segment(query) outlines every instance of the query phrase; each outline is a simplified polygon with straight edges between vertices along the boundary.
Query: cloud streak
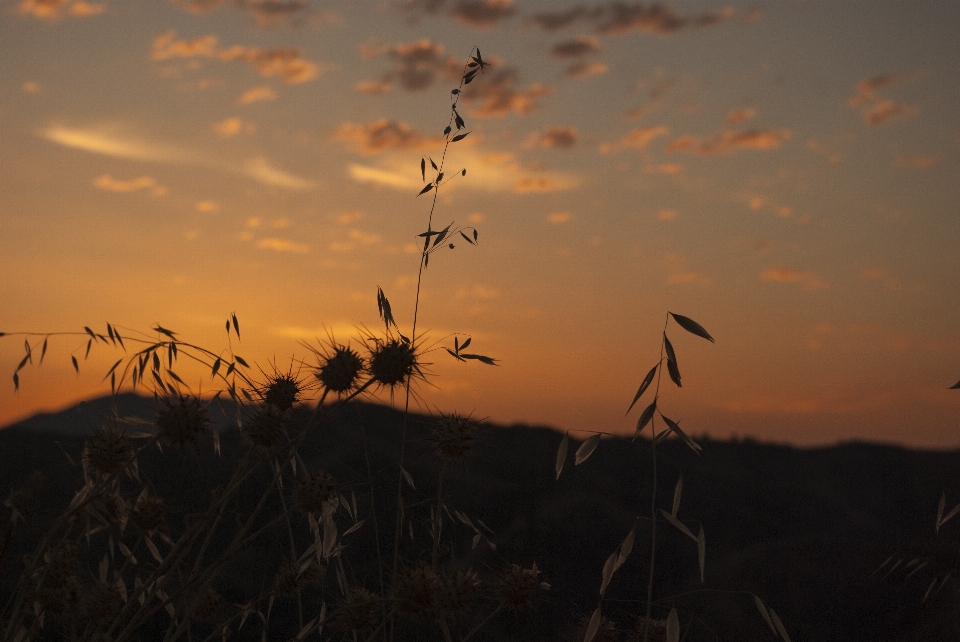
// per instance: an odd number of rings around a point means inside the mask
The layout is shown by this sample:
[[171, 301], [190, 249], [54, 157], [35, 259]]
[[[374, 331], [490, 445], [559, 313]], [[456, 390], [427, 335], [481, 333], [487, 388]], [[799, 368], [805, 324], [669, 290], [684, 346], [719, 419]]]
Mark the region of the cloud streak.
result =
[[768, 129], [764, 130], [755, 129], [753, 130], [730, 130], [717, 133], [702, 139], [691, 135], [684, 135], [667, 144], [666, 150], [670, 152], [686, 152], [701, 155], [715, 155], [724, 154], [739, 150], [769, 151], [778, 148], [791, 137], [791, 132], [787, 130]]
[[365, 125], [352, 123], [345, 123], [340, 125], [335, 132], [334, 137], [364, 154], [373, 154], [389, 150], [420, 150], [428, 148], [436, 148], [443, 145], [443, 138], [427, 138], [403, 121], [379, 119]]
[[815, 291], [824, 289], [828, 287], [825, 281], [816, 275], [808, 272], [799, 271], [783, 267], [768, 268], [760, 273], [760, 279], [769, 282], [796, 284], [802, 285], [804, 289], [811, 291]]
[[857, 84], [855, 93], [847, 102], [849, 108], [859, 111], [865, 124], [872, 126], [888, 125], [911, 117], [919, 113], [919, 109], [890, 99], [882, 96], [882, 91], [901, 82], [903, 77], [892, 74], [886, 74], [863, 79]]
[[529, 22], [540, 29], [550, 32], [560, 30], [581, 23], [590, 23], [597, 34], [618, 36], [635, 31], [642, 31], [662, 36], [667, 36], [686, 29], [712, 27], [733, 17], [735, 12], [728, 7], [719, 11], [682, 15], [669, 6], [658, 4], [645, 5], [614, 1], [594, 6], [578, 5], [564, 10], [538, 13], [531, 17]]

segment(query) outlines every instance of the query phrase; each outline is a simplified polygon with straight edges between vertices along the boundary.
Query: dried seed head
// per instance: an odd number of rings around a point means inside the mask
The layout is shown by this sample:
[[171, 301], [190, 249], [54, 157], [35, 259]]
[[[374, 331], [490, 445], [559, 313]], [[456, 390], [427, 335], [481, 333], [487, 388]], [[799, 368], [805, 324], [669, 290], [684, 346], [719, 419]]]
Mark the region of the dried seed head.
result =
[[134, 524], [142, 531], [151, 533], [159, 528], [163, 523], [166, 511], [166, 507], [165, 503], [161, 498], [151, 497], [145, 493], [141, 493], [134, 504], [131, 517]]
[[436, 573], [433, 568], [425, 564], [419, 564], [403, 572], [398, 579], [394, 592], [398, 602], [397, 607], [399, 612], [408, 615], [418, 615], [437, 609], [444, 587], [440, 577]]
[[194, 443], [199, 436], [204, 433], [209, 423], [207, 408], [202, 404], [198, 398], [190, 396], [178, 396], [171, 399], [164, 399], [164, 404], [158, 411], [156, 421], [159, 437], [166, 443], [181, 449], [190, 444]]
[[301, 392], [301, 385], [292, 375], [288, 374], [270, 376], [268, 383], [261, 393], [264, 403], [269, 406], [272, 406], [283, 412], [291, 409], [298, 400], [298, 397]]
[[463, 611], [471, 607], [479, 596], [480, 579], [474, 570], [462, 570], [451, 573], [447, 573], [442, 576], [442, 589], [439, 596], [438, 605], [439, 610], [452, 614]]
[[[600, 623], [592, 642], [618, 642], [620, 638], [616, 623], [609, 619], [605, 616], [601, 615]], [[572, 641], [579, 642], [585, 639], [585, 635], [592, 618], [591, 614], [586, 614], [579, 620], [579, 625], [570, 639]]]
[[204, 592], [197, 596], [193, 603], [191, 615], [192, 618], [202, 622], [207, 622], [215, 620], [219, 611], [225, 603], [221, 595], [212, 587], [208, 587]]
[[477, 424], [468, 417], [459, 416], [456, 412], [448, 415], [444, 414], [433, 424], [431, 442], [436, 453], [445, 460], [462, 460], [470, 453], [473, 443], [476, 439]]
[[349, 592], [344, 598], [340, 605], [331, 618], [333, 626], [341, 630], [359, 632], [373, 629], [376, 623], [376, 617], [379, 607], [379, 598], [365, 588], [358, 588]]
[[363, 359], [354, 351], [348, 347], [337, 345], [329, 356], [322, 355], [324, 362], [315, 374], [325, 389], [340, 395], [346, 394], [357, 388], [364, 368]]
[[496, 595], [501, 605], [514, 611], [518, 611], [530, 605], [534, 599], [539, 583], [539, 572], [535, 563], [531, 569], [525, 569], [513, 563], [500, 577], [496, 589]]
[[114, 421], [108, 421], [85, 442], [83, 453], [83, 463], [85, 467], [100, 475], [107, 477], [112, 476], [120, 472], [133, 460], [134, 450], [125, 434], [116, 428]]
[[44, 563], [32, 573], [31, 601], [38, 602], [42, 609], [57, 613], [61, 613], [71, 606], [75, 606], [79, 603], [80, 591], [80, 584], [76, 571], [78, 565], [77, 558], [80, 553], [80, 547], [71, 543], [67, 543], [53, 551], [46, 552], [44, 556]]
[[109, 622], [119, 610], [119, 595], [116, 585], [97, 582], [96, 584], [83, 592], [81, 608], [85, 619], [95, 626]]
[[419, 372], [416, 353], [409, 341], [400, 339], [391, 339], [384, 341], [374, 338], [374, 346], [371, 350], [370, 361], [370, 371], [373, 379], [383, 386], [392, 387], [406, 383], [409, 377], [415, 372]]
[[279, 566], [275, 576], [275, 589], [281, 593], [289, 595], [295, 593], [300, 586], [299, 568], [297, 564], [288, 560]]
[[256, 409], [241, 431], [244, 437], [254, 445], [267, 450], [271, 449], [281, 441], [285, 434], [284, 424], [287, 413], [272, 405], [265, 404]]
[[304, 513], [321, 513], [324, 505], [335, 493], [337, 486], [335, 478], [324, 472], [312, 475], [307, 479], [298, 480], [294, 488], [294, 501], [297, 507]]
[[[666, 620], [660, 620], [651, 618], [646, 640], [649, 642], [666, 642], [667, 638], [667, 624]], [[643, 642], [645, 633], [644, 632], [646, 624], [646, 617], [641, 616], [637, 619], [630, 635], [631, 642]]]

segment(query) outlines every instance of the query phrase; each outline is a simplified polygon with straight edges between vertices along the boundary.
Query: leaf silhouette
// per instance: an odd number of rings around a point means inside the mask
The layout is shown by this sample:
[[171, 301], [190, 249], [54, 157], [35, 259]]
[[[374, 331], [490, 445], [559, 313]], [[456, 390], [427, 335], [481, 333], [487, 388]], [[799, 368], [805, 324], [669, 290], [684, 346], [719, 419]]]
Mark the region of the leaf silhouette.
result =
[[681, 327], [690, 333], [708, 340], [711, 342], [715, 342], [709, 333], [698, 323], [688, 317], [670, 312], [670, 314]]
[[418, 194], [418, 196], [426, 193], [432, 189], [433, 189], [434, 185], [431, 183], [424, 187]]
[[569, 447], [569, 435], [565, 434], [559, 446], [556, 461], [556, 479], [558, 479], [564, 466]]
[[232, 316], [232, 321], [235, 332], [238, 338], [239, 339], [240, 339], [240, 335], [238, 318], [237, 317], [235, 313], [232, 313], [231, 318]]
[[647, 374], [641, 384], [630, 406], [625, 414], [628, 414], [636, 402], [650, 385], [653, 379], [659, 364], [657, 364]]
[[666, 642], [679, 642], [680, 638], [680, 628], [677, 611], [675, 607], [672, 607], [668, 615], [666, 623]]
[[949, 389], [960, 389], [960, 381], [957, 382], [957, 383], [950, 387], [952, 388]]
[[464, 139], [464, 138], [468, 136], [470, 132], [466, 132], [466, 133], [455, 135], [451, 140], [451, 142], [457, 142]]
[[234, 355], [235, 360], [242, 366], [246, 368], [250, 368], [248, 364], [243, 358], [238, 355]]
[[79, 374], [79, 369], [77, 360], [75, 356], [71, 356], [71, 358], [72, 364], [77, 374]]
[[600, 434], [598, 433], [585, 440], [578, 449], [575, 455], [575, 465], [579, 465], [588, 459], [594, 452], [600, 440]]
[[425, 159], [421, 158], [421, 168], [422, 180], [425, 180]]
[[592, 615], [587, 628], [584, 639], [584, 642], [592, 642], [598, 630], [601, 620], [601, 611], [599, 605]]
[[672, 380], [678, 387], [682, 387], [680, 374], [676, 360], [668, 359], [667, 364], [669, 375]]
[[692, 450], [698, 454], [701, 452], [702, 448], [680, 428], [678, 424], [661, 413], [660, 412], [661, 417], [670, 429], [672, 431], [685, 441], [685, 442]]
[[640, 434], [645, 426], [650, 422], [656, 410], [657, 401], [656, 397], [653, 402], [644, 409], [638, 420], [634, 438]]
[[461, 354], [460, 356], [466, 359], [472, 359], [481, 361], [483, 363], [490, 365], [498, 365], [495, 363], [496, 359], [481, 355], [475, 354]]

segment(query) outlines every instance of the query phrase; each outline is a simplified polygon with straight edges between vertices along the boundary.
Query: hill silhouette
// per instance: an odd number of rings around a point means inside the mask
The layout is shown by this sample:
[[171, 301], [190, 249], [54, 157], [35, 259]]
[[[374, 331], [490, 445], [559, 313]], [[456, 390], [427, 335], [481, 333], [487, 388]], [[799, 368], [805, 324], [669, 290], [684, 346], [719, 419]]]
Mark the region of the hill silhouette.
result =
[[[794, 641], [867, 640], [958, 640], [957, 580], [951, 579], [924, 603], [923, 596], [933, 577], [943, 577], [955, 564], [958, 525], [952, 522], [933, 535], [938, 502], [943, 491], [955, 500], [960, 451], [935, 452], [861, 443], [806, 449], [748, 441], [703, 441], [699, 457], [674, 440], [657, 447], [680, 468], [660, 465], [660, 506], [670, 507], [678, 471], [684, 471], [684, 491], [678, 516], [689, 524], [702, 523], [707, 543], [705, 583], [700, 584], [695, 543], [665, 523], [659, 526], [656, 596], [679, 596], [664, 605], [698, 618], [717, 640], [769, 640], [772, 636], [748, 592], [756, 594], [777, 611]], [[651, 481], [649, 453], [643, 440], [603, 439], [591, 459], [576, 467], [569, 460], [559, 480], [554, 479], [559, 432], [548, 427], [484, 423], [476, 452], [462, 466], [449, 468], [443, 483], [447, 506], [479, 519], [491, 529], [497, 557], [528, 566], [535, 561], [551, 587], [533, 613], [496, 619], [477, 639], [576, 640], [582, 620], [596, 608], [603, 564], [639, 517], [648, 516]], [[94, 400], [59, 413], [43, 414], [0, 430], [0, 498], [4, 499], [35, 470], [45, 478], [28, 523], [15, 529], [0, 563], [0, 597], [5, 604], [25, 553], [32, 549], [80, 484], [79, 455], [83, 440], [115, 403], [120, 414], [150, 421], [155, 413], [154, 399], [125, 394]], [[341, 408], [308, 437], [301, 451], [307, 465], [328, 471], [357, 497], [363, 514], [368, 494], [366, 448], [377, 501], [389, 507], [396, 483], [401, 413], [387, 406], [356, 401]], [[206, 507], [212, 489], [228, 476], [241, 439], [229, 420], [233, 407], [211, 413], [223, 444], [220, 458], [208, 443], [185, 456], [151, 451], [140, 463], [141, 472], [173, 507], [170, 524]], [[637, 602], [645, 592], [650, 530], [641, 522], [633, 554], [615, 576], [605, 596], [604, 613], [627, 625], [640, 611]], [[413, 415], [406, 467], [417, 486], [406, 498], [412, 504], [435, 497], [439, 463], [428, 443], [430, 416]], [[225, 598], [256, 592], [278, 563], [280, 556], [262, 548], [244, 551], [222, 583]], [[445, 527], [466, 544], [455, 552], [463, 563], [489, 564], [490, 551], [468, 546], [474, 532], [454, 522]], [[356, 576], [372, 582], [377, 570], [373, 554], [351, 560]], [[364, 527], [351, 536], [350, 546], [363, 551], [373, 550], [372, 528]], [[890, 555], [904, 562], [894, 572], [874, 572]], [[259, 495], [239, 498], [235, 511], [248, 514]], [[413, 563], [416, 548], [403, 549]]]

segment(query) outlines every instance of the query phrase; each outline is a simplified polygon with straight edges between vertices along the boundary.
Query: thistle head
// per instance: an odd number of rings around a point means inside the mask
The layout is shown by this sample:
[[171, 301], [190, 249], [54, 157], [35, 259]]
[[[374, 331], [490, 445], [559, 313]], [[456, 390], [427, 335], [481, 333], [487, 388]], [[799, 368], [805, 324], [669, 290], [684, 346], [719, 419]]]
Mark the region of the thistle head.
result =
[[372, 379], [382, 386], [392, 388], [407, 383], [410, 377], [415, 374], [420, 374], [418, 355], [415, 351], [410, 341], [404, 338], [389, 338], [385, 340], [375, 338], [371, 340], [373, 345], [370, 350], [369, 367]]
[[531, 605], [540, 585], [539, 578], [540, 572], [534, 563], [531, 569], [525, 569], [518, 565], [513, 564], [501, 574], [495, 588], [496, 597], [502, 606], [516, 612]]
[[349, 632], [356, 632], [369, 631], [375, 627], [377, 613], [380, 608], [379, 598], [368, 590], [364, 588], [356, 588], [346, 594], [331, 619], [333, 627]]
[[266, 450], [270, 450], [281, 442], [286, 433], [285, 422], [288, 414], [271, 404], [263, 404], [255, 409], [241, 428], [241, 433], [246, 440], [255, 446]]
[[448, 461], [455, 460], [459, 461], [464, 459], [472, 450], [478, 427], [476, 423], [468, 416], [462, 416], [456, 413], [442, 414], [431, 426], [432, 435], [430, 440], [434, 450], [441, 458]]
[[394, 589], [395, 596], [398, 601], [397, 607], [398, 611], [406, 615], [420, 615], [435, 610], [444, 591], [444, 586], [442, 580], [431, 566], [422, 563], [414, 566], [401, 573]]
[[260, 392], [264, 404], [273, 407], [282, 412], [290, 410], [299, 401], [299, 397], [302, 391], [302, 385], [293, 375], [289, 374], [275, 374], [269, 377], [267, 383]]
[[166, 504], [161, 498], [148, 496], [146, 487], [138, 497], [133, 506], [131, 518], [135, 526], [140, 530], [147, 533], [151, 533], [155, 531], [163, 525], [166, 512]]
[[188, 445], [193, 444], [199, 436], [205, 432], [207, 427], [210, 423], [206, 406], [196, 397], [178, 395], [177, 397], [164, 399], [163, 404], [157, 413], [156, 422], [159, 437], [162, 441], [181, 449]]
[[303, 512], [320, 514], [323, 510], [324, 504], [336, 495], [337, 483], [334, 477], [324, 472], [320, 472], [312, 475], [305, 479], [298, 480], [293, 490], [293, 497], [295, 505]]
[[348, 394], [359, 387], [364, 367], [364, 361], [355, 351], [348, 347], [331, 343], [331, 347], [327, 353], [316, 352], [320, 358], [321, 364], [314, 374], [325, 390], [340, 395]]
[[119, 473], [127, 467], [134, 459], [134, 450], [127, 436], [117, 428], [114, 420], [108, 420], [101, 428], [94, 432], [84, 445], [82, 460], [85, 468], [104, 477], [109, 477]]

